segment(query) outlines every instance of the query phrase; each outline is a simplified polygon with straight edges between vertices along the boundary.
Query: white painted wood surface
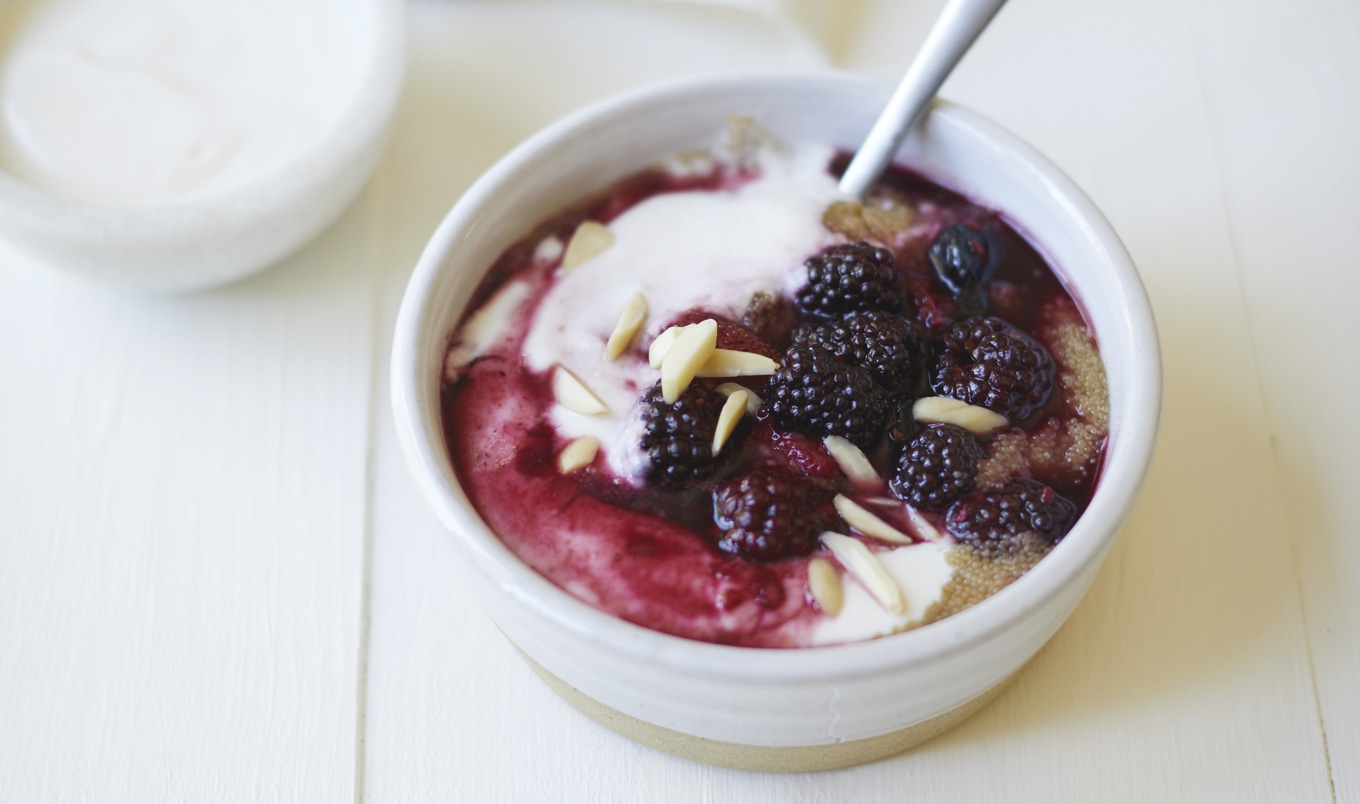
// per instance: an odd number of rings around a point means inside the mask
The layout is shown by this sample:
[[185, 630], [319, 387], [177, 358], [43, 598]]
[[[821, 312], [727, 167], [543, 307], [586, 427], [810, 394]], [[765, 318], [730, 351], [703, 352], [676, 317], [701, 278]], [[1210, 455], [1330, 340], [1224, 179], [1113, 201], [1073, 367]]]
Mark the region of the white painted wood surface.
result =
[[[816, 63], [813, 44], [779, 19], [684, 4], [422, 0], [412, 5], [410, 79], [392, 147], [366, 193], [320, 240], [266, 275], [216, 293], [152, 299], [76, 284], [0, 247], [0, 801], [950, 801], [1360, 801], [1360, 532], [1350, 515], [1360, 480], [1360, 437], [1351, 422], [1360, 358], [1349, 307], [1360, 295], [1353, 221], [1360, 211], [1360, 9], [1349, 0], [1148, 0], [1142, 3], [1013, 0], [945, 87], [945, 93], [1008, 126], [1063, 166], [1106, 212], [1144, 274], [1162, 329], [1167, 377], [1162, 446], [1135, 517], [1076, 614], [995, 704], [947, 735], [904, 755], [846, 771], [788, 776], [747, 774], [690, 764], [632, 744], [578, 715], [539, 684], [463, 588], [459, 557], [419, 498], [397, 451], [386, 393], [386, 357], [396, 304], [425, 239], [461, 191], [505, 149], [561, 113], [618, 89], [703, 68]], [[836, 64], [895, 81], [941, 3], [856, 0], [822, 38]]]

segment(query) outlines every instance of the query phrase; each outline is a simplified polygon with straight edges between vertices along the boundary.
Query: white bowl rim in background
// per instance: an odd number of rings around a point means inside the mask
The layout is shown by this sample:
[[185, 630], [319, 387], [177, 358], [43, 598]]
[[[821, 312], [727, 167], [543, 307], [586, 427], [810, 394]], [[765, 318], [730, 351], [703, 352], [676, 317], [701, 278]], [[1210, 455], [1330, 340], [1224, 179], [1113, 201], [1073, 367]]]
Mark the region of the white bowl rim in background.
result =
[[[597, 649], [689, 677], [760, 682], [833, 681], [878, 674], [931, 662], [978, 645], [1011, 627], [1077, 579], [1087, 585], [1133, 506], [1151, 460], [1159, 425], [1161, 390], [1160, 353], [1151, 309], [1136, 270], [1113, 229], [1081, 190], [1044, 157], [995, 124], [959, 106], [938, 102], [926, 124], [963, 129], [1018, 164], [1017, 171], [1071, 215], [1076, 237], [1086, 238], [1104, 258], [1128, 326], [1130, 363], [1123, 369], [1132, 380], [1118, 406], [1120, 418], [1092, 503], [1068, 536], [1032, 570], [992, 597], [958, 614], [906, 633], [851, 644], [799, 649], [758, 649], [704, 643], [649, 630], [600, 611], [565, 592], [521, 562], [482, 523], [458, 487], [445, 452], [439, 402], [438, 368], [448, 333], [430, 333], [449, 251], [478, 227], [485, 207], [510, 183], [524, 180], [565, 141], [585, 137], [669, 101], [740, 86], [755, 93], [761, 86], [816, 87], [817, 91], [876, 92], [886, 99], [892, 88], [860, 77], [823, 71], [814, 73], [752, 73], [693, 77], [638, 89], [601, 101], [551, 124], [507, 154], [461, 197], [434, 233], [411, 278], [398, 318], [392, 358], [392, 394], [398, 432], [409, 466], [442, 523], [453, 533], [480, 575], [514, 605]], [[523, 232], [539, 221], [525, 220]], [[1011, 210], [1000, 210], [1014, 224]]]

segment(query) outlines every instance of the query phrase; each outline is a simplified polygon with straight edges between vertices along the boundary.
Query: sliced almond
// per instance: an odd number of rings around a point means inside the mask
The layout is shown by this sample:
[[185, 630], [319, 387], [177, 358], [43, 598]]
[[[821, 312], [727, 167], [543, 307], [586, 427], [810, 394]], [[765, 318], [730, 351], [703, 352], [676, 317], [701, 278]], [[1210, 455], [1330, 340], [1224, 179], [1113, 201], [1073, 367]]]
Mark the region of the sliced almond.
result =
[[642, 328], [648, 312], [647, 301], [642, 294], [635, 292], [630, 296], [621, 313], [617, 323], [606, 344], [605, 359], [611, 361], [616, 359], [626, 351]]
[[604, 225], [594, 221], [583, 221], [577, 228], [567, 246], [562, 259], [562, 269], [570, 270], [603, 252], [614, 244], [616, 238]]
[[844, 590], [838, 574], [830, 562], [822, 558], [814, 557], [809, 562], [807, 569], [809, 590], [820, 608], [829, 617], [836, 617], [843, 608], [844, 598]]
[[747, 394], [746, 405], [746, 412], [752, 416], [756, 415], [763, 400], [754, 392], [737, 383], [729, 382], [719, 384], [715, 390], [724, 395], [729, 397], [738, 391], [742, 391]]
[[863, 543], [849, 536], [829, 531], [821, 534], [821, 541], [853, 577], [863, 585], [885, 610], [897, 614], [904, 614], [907, 609], [907, 602], [900, 586], [883, 564]]
[[716, 349], [698, 370], [697, 376], [707, 378], [719, 378], [753, 376], [769, 376], [778, 370], [779, 364], [771, 358], [755, 353], [723, 349]]
[[858, 485], [878, 485], [882, 482], [866, 455], [853, 443], [844, 437], [832, 435], [823, 439], [826, 448], [849, 479]]
[[742, 389], [728, 396], [720, 413], [716, 426], [712, 446], [712, 455], [717, 455], [735, 430], [741, 419], [742, 415], [746, 412], [748, 391]]
[[655, 338], [649, 348], [648, 354], [650, 363], [653, 368], [660, 369], [664, 358], [679, 336], [681, 332], [689, 328], [688, 326], [671, 326]]
[[534, 251], [534, 261], [542, 263], [550, 263], [559, 259], [564, 254], [565, 244], [558, 236], [548, 236], [539, 242]]
[[833, 501], [835, 508], [845, 522], [853, 529], [865, 535], [895, 544], [909, 544], [913, 542], [911, 538], [880, 518], [870, 511], [844, 495], [838, 494]]
[[664, 357], [660, 367], [663, 399], [667, 404], [673, 404], [696, 375], [699, 368], [712, 354], [716, 347], [717, 323], [715, 319], [707, 319], [682, 331]]
[[913, 507], [909, 505], [904, 505], [913, 528], [919, 537], [928, 541], [937, 542], [942, 541], [944, 537], [930, 522], [926, 517]]
[[981, 435], [987, 435], [1009, 424], [1007, 417], [986, 408], [970, 405], [960, 400], [944, 397], [926, 397], [916, 400], [913, 406], [913, 418], [918, 422], [951, 424]]
[[584, 415], [597, 415], [610, 412], [603, 401], [580, 380], [566, 368], [559, 365], [554, 373], [553, 382], [553, 391], [556, 401], [569, 410]]
[[567, 445], [559, 455], [557, 461], [558, 469], [561, 474], [569, 474], [591, 464], [594, 460], [599, 448], [599, 440], [588, 435], [574, 440]]

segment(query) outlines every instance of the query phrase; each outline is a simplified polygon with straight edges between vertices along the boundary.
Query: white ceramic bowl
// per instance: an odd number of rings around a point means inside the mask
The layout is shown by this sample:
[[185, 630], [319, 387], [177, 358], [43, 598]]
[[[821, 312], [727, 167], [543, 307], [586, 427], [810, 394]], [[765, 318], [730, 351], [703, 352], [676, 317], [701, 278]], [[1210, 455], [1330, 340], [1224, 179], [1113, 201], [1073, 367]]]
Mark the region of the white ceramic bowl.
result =
[[398, 429], [413, 472], [442, 521], [475, 568], [488, 614], [557, 691], [604, 724], [664, 750], [710, 762], [759, 769], [808, 769], [851, 764], [891, 753], [940, 732], [982, 704], [1051, 637], [1080, 601], [1135, 501], [1151, 458], [1157, 431], [1161, 396], [1160, 359], [1154, 323], [1141, 282], [1117, 236], [1089, 200], [1046, 159], [992, 123], [957, 106], [939, 103], [904, 145], [897, 160], [995, 210], [1034, 241], [1080, 300], [1095, 330], [1108, 373], [1112, 414], [1107, 459], [1091, 504], [1071, 532], [1035, 568], [998, 594], [958, 614], [909, 632], [856, 644], [793, 650], [751, 649], [700, 643], [647, 630], [604, 614], [559, 589], [519, 561], [484, 525], [461, 492], [445, 451], [439, 400], [444, 348], [471, 292], [493, 261], [532, 225], [575, 200], [682, 148], [709, 142], [730, 114], [748, 115], [783, 140], [825, 142], [853, 151], [888, 97], [890, 88], [848, 75], [742, 76], [681, 81], [609, 99], [553, 124], [508, 154], [462, 197], [435, 232], [411, 279], [398, 321], [393, 360], [393, 390]]
[[333, 0], [334, 11], [354, 34], [354, 59], [367, 59], [368, 66], [339, 121], [315, 146], [270, 174], [217, 194], [157, 206], [115, 207], [76, 202], [44, 193], [0, 171], [0, 236], [43, 259], [53, 267], [99, 281], [141, 289], [167, 291], [197, 289], [225, 283], [266, 268], [313, 238], [345, 208], [365, 183], [382, 152], [405, 72], [403, 0]]

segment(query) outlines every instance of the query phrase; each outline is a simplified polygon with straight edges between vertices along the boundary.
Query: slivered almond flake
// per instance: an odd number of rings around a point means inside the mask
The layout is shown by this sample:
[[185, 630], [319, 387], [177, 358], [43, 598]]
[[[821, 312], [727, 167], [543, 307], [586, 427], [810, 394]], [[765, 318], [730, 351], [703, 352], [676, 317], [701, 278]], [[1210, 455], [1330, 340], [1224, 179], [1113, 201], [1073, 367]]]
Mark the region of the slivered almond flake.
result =
[[664, 358], [679, 336], [681, 332], [694, 325], [686, 326], [671, 326], [655, 338], [649, 348], [648, 355], [650, 364], [653, 368], [660, 369]]
[[565, 367], [558, 365], [554, 373], [553, 382], [553, 391], [556, 401], [569, 410], [584, 415], [596, 415], [608, 413], [609, 409], [599, 397]]
[[951, 424], [981, 435], [989, 434], [1007, 425], [1009, 420], [1003, 415], [982, 407], [970, 405], [960, 400], [944, 397], [927, 397], [916, 400], [913, 406], [913, 418], [918, 422]]
[[737, 383], [731, 382], [727, 382], [717, 385], [715, 390], [724, 395], [729, 397], [739, 391], [743, 391], [747, 394], [746, 405], [746, 412], [752, 416], [756, 415], [763, 400], [754, 392]]
[[807, 569], [809, 590], [823, 613], [830, 617], [836, 617], [843, 608], [844, 598], [844, 590], [838, 574], [830, 562], [820, 557], [814, 557], [809, 561]]
[[863, 585], [885, 610], [897, 614], [904, 614], [907, 609], [907, 602], [900, 586], [883, 564], [863, 543], [849, 536], [829, 531], [821, 534], [821, 541], [853, 577]]
[[588, 220], [583, 222], [578, 226], [566, 248], [562, 261], [563, 269], [570, 270], [603, 252], [614, 244], [615, 238], [608, 228], [597, 222]]
[[909, 505], [904, 505], [913, 528], [918, 536], [928, 541], [937, 542], [942, 541], [943, 537], [937, 529], [916, 509]]
[[746, 412], [748, 391], [742, 389], [731, 394], [727, 399], [719, 415], [712, 444], [712, 455], [717, 455], [735, 430], [741, 419], [742, 415]]
[[765, 376], [772, 375], [780, 365], [771, 358], [755, 353], [723, 349], [715, 349], [708, 359], [699, 368], [697, 376], [707, 378], [720, 378], [750, 376]]
[[844, 495], [838, 494], [833, 501], [835, 508], [845, 522], [853, 529], [865, 535], [895, 544], [911, 544], [912, 539], [870, 511]]
[[648, 312], [647, 301], [642, 294], [634, 292], [625, 304], [617, 323], [606, 344], [605, 359], [611, 361], [616, 359], [624, 353], [642, 328]]
[[716, 347], [717, 323], [715, 319], [707, 319], [681, 331], [670, 349], [666, 351], [660, 367], [663, 400], [668, 404], [674, 404], [695, 376], [699, 368], [712, 354]]
[[599, 440], [589, 435], [576, 439], [569, 443], [559, 454], [557, 461], [558, 469], [561, 474], [569, 474], [591, 464], [594, 460], [599, 448]]
[[877, 485], [881, 483], [881, 479], [865, 454], [855, 445], [842, 436], [826, 436], [823, 440], [828, 451], [849, 479], [858, 485]]

